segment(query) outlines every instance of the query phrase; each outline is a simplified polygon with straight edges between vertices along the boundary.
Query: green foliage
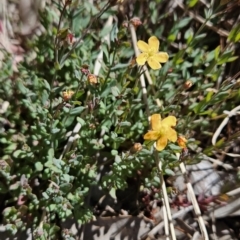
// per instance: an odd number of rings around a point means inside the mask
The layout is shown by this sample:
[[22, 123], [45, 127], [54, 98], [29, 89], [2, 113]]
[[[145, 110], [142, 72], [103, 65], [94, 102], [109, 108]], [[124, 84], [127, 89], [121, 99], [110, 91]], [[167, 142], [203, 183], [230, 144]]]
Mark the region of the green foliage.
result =
[[[66, 6], [54, 5], [61, 13], [61, 24], [56, 25], [56, 19], [60, 20], [52, 6], [48, 6], [41, 15], [41, 23], [46, 29], [41, 35], [28, 41], [27, 45], [30, 50], [23, 62], [18, 65], [18, 72], [12, 72], [11, 59], [8, 55], [1, 69], [0, 80], [0, 105], [9, 104], [0, 117], [1, 128], [0, 193], [6, 199], [2, 202], [5, 227], [12, 235], [32, 224], [36, 239], [55, 239], [59, 233], [67, 239], [74, 239], [66, 232], [60, 233], [59, 218], [62, 222], [69, 217], [74, 217], [78, 222], [83, 223], [90, 221], [94, 214], [89, 200], [92, 186], [98, 185], [113, 198], [117, 199], [117, 191], [128, 188], [127, 179], [138, 178], [140, 185], [148, 188], [160, 186], [159, 172], [154, 159], [153, 142], [144, 142], [143, 135], [148, 131], [147, 106], [143, 100], [143, 92], [138, 79], [143, 72], [131, 61], [134, 57], [134, 50], [132, 45], [130, 32], [119, 23], [115, 23], [111, 26], [103, 26], [109, 16], [120, 13], [119, 8], [108, 5], [107, 1], [100, 1], [94, 5], [88, 3], [78, 4], [73, 1], [72, 5]], [[209, 147], [212, 135], [223, 117], [222, 113], [235, 107], [239, 101], [239, 81], [231, 81], [238, 70], [231, 68], [233, 63], [239, 62], [236, 49], [239, 38], [239, 25], [234, 26], [225, 40], [225, 46], [220, 45], [215, 36], [208, 38], [210, 31], [205, 23], [196, 28], [191, 17], [176, 13], [159, 15], [161, 2], [152, 0], [147, 7], [143, 0], [136, 3], [134, 15], [143, 16], [141, 20], [144, 24], [137, 29], [138, 39], [146, 40], [154, 34], [161, 40], [161, 50], [170, 53], [169, 61], [159, 70], [150, 72], [153, 84], [147, 84], [147, 100], [150, 113], [160, 113], [163, 117], [174, 115], [178, 119], [177, 132], [190, 138], [188, 148], [197, 156], [201, 152], [209, 155], [230, 144], [230, 140], [223, 138], [214, 146]], [[163, 174], [174, 175], [174, 169], [179, 163], [175, 155], [181, 148], [175, 144], [169, 144], [166, 149], [157, 155], [163, 163]], [[101, 67], [96, 84], [91, 83], [86, 73], [92, 73], [100, 50], [102, 50]], [[212, 7], [206, 14], [206, 18], [216, 22], [221, 19], [217, 14], [220, 9]], [[131, 147], [138, 142], [145, 143], [141, 151], [131, 152]], [[198, 1], [187, 1], [186, 8], [197, 9]], [[72, 90], [75, 95], [64, 101], [63, 91]], [[141, 9], [141, 4], [146, 7], [151, 17], [145, 16]], [[108, 34], [110, 35], [110, 43], [100, 40]], [[103, 166], [107, 166], [108, 171], [99, 178]], [[186, 81], [191, 81], [192, 87], [187, 89], [184, 85]], [[33, 61], [29, 56], [31, 51], [37, 55]], [[156, 99], [160, 99], [161, 106], [156, 105]], [[72, 43], [71, 34], [76, 36]]]

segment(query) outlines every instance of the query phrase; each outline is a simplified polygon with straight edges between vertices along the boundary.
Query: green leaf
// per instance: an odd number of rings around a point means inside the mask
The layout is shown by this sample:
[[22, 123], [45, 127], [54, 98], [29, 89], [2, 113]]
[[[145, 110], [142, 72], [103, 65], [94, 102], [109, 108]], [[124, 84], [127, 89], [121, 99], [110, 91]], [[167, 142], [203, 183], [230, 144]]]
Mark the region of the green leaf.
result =
[[218, 140], [214, 146], [218, 148], [222, 148], [222, 147], [224, 144], [226, 140], [225, 138], [220, 138], [222, 139]]
[[114, 199], [117, 199], [116, 194], [116, 189], [115, 188], [111, 188], [110, 193], [109, 191], [110, 196]]
[[82, 126], [86, 124], [85, 120], [79, 117], [77, 117], [77, 123], [78, 121], [81, 125]]
[[10, 217], [8, 216], [13, 215], [17, 213], [17, 209], [14, 207], [6, 207], [3, 211], [2, 213], [4, 217]]
[[64, 127], [68, 127], [74, 122], [75, 118], [75, 116], [67, 116], [69, 115], [65, 116], [64, 121], [63, 119]]
[[22, 159], [23, 157], [24, 159], [27, 153], [26, 152], [19, 149], [15, 151], [14, 150], [13, 156], [16, 158], [21, 158]]
[[185, 32], [184, 37], [187, 41], [187, 45], [188, 44], [192, 41], [194, 34], [192, 28], [190, 28]]
[[236, 28], [235, 26], [230, 32], [228, 38], [229, 41], [238, 42], [240, 39], [240, 24], [236, 24]]
[[227, 62], [232, 62], [239, 58], [238, 56], [235, 56], [228, 58]]
[[217, 46], [219, 47], [215, 48], [214, 52], [214, 56], [215, 60], [218, 60], [219, 55], [221, 48], [220, 50], [220, 46]]
[[194, 41], [199, 40], [205, 38], [207, 34], [205, 33], [201, 34], [200, 34], [194, 37]]
[[127, 121], [125, 121], [118, 124], [120, 125], [118, 126], [123, 127], [127, 126], [130, 127], [131, 125], [131, 123]]
[[76, 94], [76, 99], [80, 98], [85, 92], [84, 90], [79, 90]]
[[46, 89], [47, 90], [50, 92], [51, 90], [51, 88], [48, 82], [44, 79], [43, 78], [43, 82]]
[[61, 131], [61, 129], [57, 128], [53, 128], [51, 131], [52, 134], [55, 134]]
[[214, 93], [214, 91], [210, 91], [206, 94], [208, 95], [205, 97], [206, 104], [207, 103], [211, 100]]
[[12, 235], [15, 235], [17, 232], [17, 227], [13, 224], [6, 224], [5, 226], [6, 230], [11, 232]]
[[13, 191], [19, 189], [20, 185], [20, 182], [16, 182], [12, 184], [9, 186], [9, 191]]
[[172, 170], [167, 168], [167, 169], [164, 170], [164, 171], [167, 175], [174, 176], [175, 176], [175, 174]]
[[8, 192], [8, 189], [6, 185], [1, 182], [0, 183], [0, 193], [4, 193], [3, 194]]
[[65, 166], [65, 162], [59, 159], [53, 158], [53, 164], [59, 168], [60, 170], [64, 164]]
[[156, 183], [160, 184], [160, 178], [158, 176], [154, 176], [154, 179], [153, 179]]
[[36, 171], [40, 171], [39, 172], [43, 170], [43, 166], [41, 162], [36, 162], [35, 165]]
[[69, 175], [67, 174], [63, 174], [63, 177], [66, 182], [69, 183], [71, 179]]
[[193, 19], [189, 17], [187, 17], [180, 20], [181, 21], [176, 22], [173, 28], [177, 30], [178, 30], [186, 26], [187, 24], [188, 26], [188, 23]]
[[45, 192], [43, 192], [42, 195], [45, 199], [49, 199], [49, 197], [47, 193]]
[[120, 63], [116, 64], [113, 68], [112, 66], [111, 71], [114, 71], [120, 69], [124, 69], [128, 67], [129, 65], [129, 63], [123, 64], [124, 63]]
[[[231, 62], [232, 60], [232, 58], [233, 52], [231, 51], [226, 51], [226, 53], [225, 51], [223, 55], [222, 53], [222, 56], [218, 59], [217, 64], [220, 65], [225, 63], [229, 61], [229, 58]], [[233, 57], [233, 58], [237, 59], [239, 57]]]
[[111, 154], [112, 156], [116, 156], [118, 153], [118, 151], [116, 150], [111, 150]]
[[71, 190], [72, 186], [72, 184], [70, 183], [65, 183], [60, 185], [60, 190], [66, 194], [67, 193]]
[[43, 106], [44, 105], [45, 105], [49, 98], [49, 95], [47, 91], [45, 90], [43, 90], [41, 98]]
[[103, 129], [108, 132], [112, 125], [112, 121], [110, 119], [106, 119], [102, 122], [101, 127], [101, 129]]
[[99, 35], [101, 38], [105, 37], [107, 35], [111, 32], [112, 28], [112, 26], [106, 25], [102, 28], [102, 29]]
[[45, 167], [47, 167], [53, 172], [62, 174], [61, 173], [63, 172], [55, 166], [51, 164], [47, 163], [46, 162]]
[[[120, 163], [122, 160], [120, 156], [119, 155], [115, 155], [115, 163]], [[113, 149], [112, 151], [114, 151]], [[123, 167], [122, 165], [121, 167]]]
[[109, 48], [107, 44], [108, 43], [103, 42], [105, 43], [102, 43], [101, 48], [103, 52], [103, 61], [106, 65], [109, 61], [110, 55], [110, 52], [108, 48]]
[[169, 42], [174, 42], [176, 40], [177, 34], [170, 34], [167, 39], [168, 39]]
[[113, 86], [112, 88], [111, 86], [111, 91], [114, 97], [115, 95], [115, 97], [119, 96], [120, 92], [119, 88], [117, 86]]
[[47, 154], [48, 160], [48, 161], [52, 162], [53, 161], [54, 153], [54, 149], [52, 148], [51, 147], [48, 151], [48, 156]]
[[188, 8], [189, 6], [190, 8], [195, 6], [198, 2], [198, 0], [190, 0], [188, 4]]
[[18, 80], [17, 83], [17, 85], [22, 94], [25, 95], [29, 92], [29, 89], [24, 86], [22, 81], [20, 80]]
[[81, 107], [77, 107], [71, 110], [70, 111], [70, 115], [73, 115], [71, 116], [75, 115], [79, 115], [85, 108], [86, 110], [86, 107], [80, 106]]

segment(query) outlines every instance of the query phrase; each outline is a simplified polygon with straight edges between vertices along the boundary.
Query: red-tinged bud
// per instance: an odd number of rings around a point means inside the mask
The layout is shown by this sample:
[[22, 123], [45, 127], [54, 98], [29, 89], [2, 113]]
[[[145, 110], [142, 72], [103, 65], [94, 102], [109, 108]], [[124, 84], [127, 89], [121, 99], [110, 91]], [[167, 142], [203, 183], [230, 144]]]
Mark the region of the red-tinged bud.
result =
[[68, 33], [66, 40], [67, 40], [68, 45], [72, 45], [74, 41], [74, 35], [72, 33]]
[[135, 17], [130, 20], [130, 21], [135, 28], [141, 25], [142, 25], [142, 23], [140, 19], [141, 18]]
[[82, 65], [80, 69], [81, 72], [85, 75], [89, 75], [90, 73], [89, 66], [85, 64], [86, 65]]

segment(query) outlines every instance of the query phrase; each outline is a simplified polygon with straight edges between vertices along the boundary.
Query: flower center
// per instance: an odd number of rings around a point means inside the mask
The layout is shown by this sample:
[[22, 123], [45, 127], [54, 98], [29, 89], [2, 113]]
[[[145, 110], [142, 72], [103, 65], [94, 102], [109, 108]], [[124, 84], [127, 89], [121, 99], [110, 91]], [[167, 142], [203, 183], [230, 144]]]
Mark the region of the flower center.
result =
[[161, 125], [161, 130], [160, 128], [159, 133], [160, 137], [165, 136], [168, 131], [168, 126], [164, 125]]
[[149, 57], [153, 56], [155, 54], [155, 50], [154, 49], [150, 47], [148, 53]]

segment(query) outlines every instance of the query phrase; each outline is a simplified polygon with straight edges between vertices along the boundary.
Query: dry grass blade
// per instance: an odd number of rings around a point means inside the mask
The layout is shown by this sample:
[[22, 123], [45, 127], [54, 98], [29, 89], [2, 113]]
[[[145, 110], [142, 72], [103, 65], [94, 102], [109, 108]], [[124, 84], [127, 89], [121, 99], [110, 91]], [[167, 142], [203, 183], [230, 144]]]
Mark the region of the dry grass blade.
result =
[[[192, 184], [189, 181], [185, 184], [187, 185], [188, 193], [190, 197], [191, 201], [193, 205], [194, 211], [198, 219], [199, 225], [203, 236], [205, 240], [208, 240], [209, 238], [205, 225], [198, 203], [196, 199], [195, 194], [193, 190]], [[185, 166], [183, 162], [181, 162], [180, 165], [180, 169], [182, 173], [185, 177], [187, 180], [187, 172]], [[177, 154], [178, 159], [180, 158], [180, 154]]]
[[226, 116], [225, 118], [215, 132], [212, 138], [212, 144], [215, 145], [218, 137], [223, 129], [226, 125], [231, 117], [236, 115], [240, 109], [240, 106], [238, 106], [236, 107], [229, 112], [230, 111], [224, 111], [225, 114], [227, 114], [227, 118]]

